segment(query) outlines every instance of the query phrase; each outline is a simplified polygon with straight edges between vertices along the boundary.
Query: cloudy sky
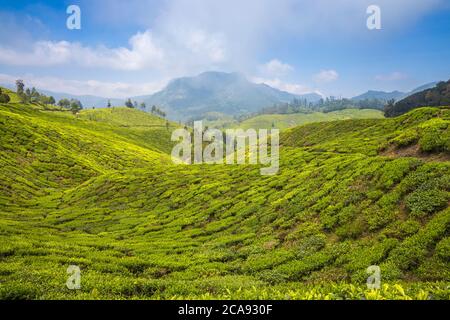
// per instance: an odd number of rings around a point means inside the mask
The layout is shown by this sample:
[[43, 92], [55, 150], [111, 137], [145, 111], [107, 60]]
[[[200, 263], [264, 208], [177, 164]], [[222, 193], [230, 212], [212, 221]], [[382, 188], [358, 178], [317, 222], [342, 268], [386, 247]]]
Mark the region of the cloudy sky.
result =
[[[368, 90], [408, 90], [428, 82], [450, 79], [450, 0], [193, 0], [140, 0], [22, 1], [0, 0], [0, 83], [11, 83], [17, 78], [23, 78], [27, 84], [43, 89], [78, 94], [91, 94], [109, 97], [123, 97], [152, 93], [160, 89], [173, 77], [196, 75], [201, 72], [211, 70], [243, 73], [254, 82], [262, 82], [289, 92], [302, 93], [317, 91], [327, 95], [352, 96]], [[67, 7], [73, 4], [81, 8], [81, 30], [70, 30], [66, 27]], [[368, 5], [378, 5], [381, 10], [381, 30], [369, 30], [366, 25]]]

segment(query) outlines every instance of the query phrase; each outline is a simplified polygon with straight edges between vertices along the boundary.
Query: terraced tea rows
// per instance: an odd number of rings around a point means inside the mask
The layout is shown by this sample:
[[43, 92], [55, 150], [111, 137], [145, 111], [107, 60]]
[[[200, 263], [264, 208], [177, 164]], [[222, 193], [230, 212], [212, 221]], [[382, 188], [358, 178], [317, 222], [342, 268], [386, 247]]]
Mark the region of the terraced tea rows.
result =
[[[65, 298], [282, 298], [303, 299], [326, 298], [370, 299], [391, 298], [407, 299], [450, 298], [450, 210], [448, 206], [450, 186], [449, 133], [450, 111], [444, 108], [423, 108], [394, 119], [349, 120], [311, 124], [285, 131], [281, 136], [280, 173], [273, 176], [261, 176], [257, 165], [174, 165], [170, 159], [170, 133], [176, 125], [136, 110], [117, 108], [81, 112], [77, 117], [65, 112], [45, 111], [39, 106], [14, 104], [0, 105], [1, 144], [0, 243], [0, 298], [58, 299]], [[383, 286], [378, 292], [365, 290], [366, 268], [375, 264], [381, 267]], [[66, 270], [71, 263], [81, 267], [82, 285], [81, 290], [69, 290], [65, 285], [68, 276]], [[406, 157], [401, 154], [405, 147], [415, 151]]]

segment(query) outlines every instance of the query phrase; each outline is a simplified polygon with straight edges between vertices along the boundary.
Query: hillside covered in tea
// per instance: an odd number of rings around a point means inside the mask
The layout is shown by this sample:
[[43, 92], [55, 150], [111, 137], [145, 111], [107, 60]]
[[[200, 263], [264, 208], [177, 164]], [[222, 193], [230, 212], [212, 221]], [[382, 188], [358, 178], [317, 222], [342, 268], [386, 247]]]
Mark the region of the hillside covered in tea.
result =
[[[56, 107], [21, 103], [10, 91], [11, 101], [0, 106], [0, 299], [33, 299], [218, 298], [245, 299], [252, 298], [287, 299], [380, 299], [385, 298], [450, 299], [450, 139], [449, 134], [450, 110], [445, 108], [420, 108], [396, 118], [345, 120], [309, 124], [284, 131], [280, 138], [280, 172], [273, 176], [261, 176], [258, 165], [174, 165], [170, 158], [172, 143], [169, 137], [177, 125], [135, 109], [117, 108], [83, 111], [76, 115]], [[381, 267], [382, 285], [381, 290], [368, 290], [366, 268], [375, 264]], [[69, 290], [66, 286], [68, 265], [78, 265], [81, 270], [81, 290]]]

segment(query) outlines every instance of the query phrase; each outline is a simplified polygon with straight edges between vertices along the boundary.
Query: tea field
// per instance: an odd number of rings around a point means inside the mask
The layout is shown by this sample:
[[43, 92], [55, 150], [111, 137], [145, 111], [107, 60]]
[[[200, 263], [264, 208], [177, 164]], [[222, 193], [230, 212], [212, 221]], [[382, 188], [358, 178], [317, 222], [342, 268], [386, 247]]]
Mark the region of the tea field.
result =
[[[283, 131], [280, 138], [280, 169], [277, 175], [261, 177], [258, 165], [174, 165], [170, 159], [172, 130], [178, 125], [134, 109], [114, 108], [84, 111], [77, 115], [57, 109], [14, 101], [0, 107], [0, 299], [450, 299], [450, 108], [419, 108], [397, 118], [383, 119], [352, 119], [308, 124]], [[81, 290], [71, 290], [66, 287], [68, 265], [78, 265], [81, 271]], [[381, 270], [381, 288], [370, 290], [366, 288], [367, 268], [377, 264]]]

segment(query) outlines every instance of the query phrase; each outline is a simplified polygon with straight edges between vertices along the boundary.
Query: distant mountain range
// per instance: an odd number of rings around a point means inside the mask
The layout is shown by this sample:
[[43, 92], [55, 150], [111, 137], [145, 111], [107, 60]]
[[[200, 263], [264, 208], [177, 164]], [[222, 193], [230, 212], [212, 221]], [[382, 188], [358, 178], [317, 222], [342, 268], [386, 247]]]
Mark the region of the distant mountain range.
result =
[[[239, 73], [205, 72], [197, 76], [177, 78], [173, 80], [162, 90], [150, 95], [130, 97], [131, 101], [145, 102], [149, 111], [153, 104], [165, 111], [169, 118], [176, 120], [185, 120], [201, 118], [208, 114], [215, 113], [225, 114], [230, 116], [242, 114], [254, 113], [273, 105], [292, 101], [296, 99], [303, 100], [314, 103], [320, 100], [322, 96], [315, 93], [297, 95], [276, 89], [265, 84], [258, 84], [248, 81], [246, 77]], [[80, 100], [85, 108], [101, 108], [106, 107], [109, 100], [113, 106], [122, 106], [126, 103], [124, 99], [112, 99], [91, 95], [77, 95], [38, 89], [42, 93], [53, 96], [57, 101], [63, 98]], [[350, 99], [357, 101], [376, 99], [386, 102], [392, 99], [398, 101], [416, 93], [436, 86], [437, 82], [432, 82], [419, 87], [409, 92], [402, 92], [398, 91], [388, 92], [371, 90]], [[13, 85], [4, 86], [15, 90]]]
[[432, 82], [427, 84], [426, 84], [412, 90], [412, 91], [408, 92], [392, 91], [393, 92], [378, 91], [370, 90], [360, 95], [350, 98], [355, 101], [378, 99], [386, 102], [389, 100], [394, 99], [397, 101], [401, 100], [407, 97], [416, 93], [436, 86], [437, 82]]

